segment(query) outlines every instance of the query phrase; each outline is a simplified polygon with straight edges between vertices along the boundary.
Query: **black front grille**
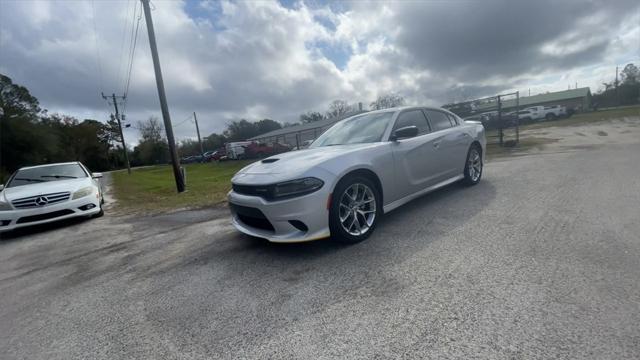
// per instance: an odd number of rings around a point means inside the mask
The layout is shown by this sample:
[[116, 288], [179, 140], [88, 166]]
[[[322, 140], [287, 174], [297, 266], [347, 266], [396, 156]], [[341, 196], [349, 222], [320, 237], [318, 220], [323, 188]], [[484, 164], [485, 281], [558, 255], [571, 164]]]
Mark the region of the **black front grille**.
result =
[[272, 198], [273, 190], [273, 185], [260, 185], [256, 186], [252, 185], [244, 185], [232, 184], [233, 191], [239, 194], [251, 196], [255, 196], [262, 197], [266, 199]]
[[33, 208], [55, 204], [60, 202], [67, 201], [71, 196], [70, 192], [62, 192], [58, 193], [55, 193], [33, 196], [28, 197], [15, 200], [12, 201], [12, 204], [16, 209]]
[[237, 205], [230, 202], [230, 207], [240, 221], [248, 226], [264, 230], [275, 231], [273, 226], [266, 217], [259, 209]]
[[7, 226], [9, 225], [11, 221], [9, 220], [0, 220], [0, 226]]
[[63, 216], [66, 215], [72, 214], [75, 212], [69, 209], [66, 209], [47, 213], [29, 216], [23, 217], [18, 220], [17, 224], [32, 222], [45, 220]]

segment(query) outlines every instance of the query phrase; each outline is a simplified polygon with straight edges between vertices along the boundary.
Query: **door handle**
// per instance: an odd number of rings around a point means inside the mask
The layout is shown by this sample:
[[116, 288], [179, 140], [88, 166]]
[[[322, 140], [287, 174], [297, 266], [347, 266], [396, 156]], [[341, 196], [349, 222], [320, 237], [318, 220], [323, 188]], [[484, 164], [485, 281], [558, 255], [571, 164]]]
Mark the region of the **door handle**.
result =
[[433, 143], [434, 148], [437, 148], [435, 149], [439, 148], [441, 141], [437, 141]]

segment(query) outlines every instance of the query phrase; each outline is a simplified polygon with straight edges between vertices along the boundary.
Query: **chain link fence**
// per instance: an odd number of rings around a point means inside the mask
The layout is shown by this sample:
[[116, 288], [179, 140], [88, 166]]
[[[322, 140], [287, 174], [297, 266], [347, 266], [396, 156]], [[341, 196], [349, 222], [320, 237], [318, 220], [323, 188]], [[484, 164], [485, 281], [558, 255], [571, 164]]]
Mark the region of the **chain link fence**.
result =
[[519, 92], [514, 92], [457, 103], [444, 105], [444, 108], [456, 114], [466, 120], [478, 121], [482, 123], [487, 131], [486, 135], [488, 144], [495, 144], [508, 147], [516, 146], [519, 142], [520, 110], [520, 101]]

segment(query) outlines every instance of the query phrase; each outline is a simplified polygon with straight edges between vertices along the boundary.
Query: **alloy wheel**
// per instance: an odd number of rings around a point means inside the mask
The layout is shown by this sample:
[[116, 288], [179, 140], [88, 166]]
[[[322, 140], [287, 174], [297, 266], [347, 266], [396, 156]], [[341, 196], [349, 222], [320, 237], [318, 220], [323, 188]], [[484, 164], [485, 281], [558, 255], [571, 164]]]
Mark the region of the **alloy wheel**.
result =
[[482, 161], [479, 153], [476, 148], [472, 148], [470, 151], [467, 165], [470, 179], [474, 182], [478, 181], [480, 177], [482, 170]]
[[353, 183], [342, 194], [339, 201], [339, 218], [342, 228], [349, 234], [355, 236], [359, 236], [368, 232], [371, 228], [375, 220], [376, 214], [376, 202], [374, 193], [370, 187], [361, 183]]

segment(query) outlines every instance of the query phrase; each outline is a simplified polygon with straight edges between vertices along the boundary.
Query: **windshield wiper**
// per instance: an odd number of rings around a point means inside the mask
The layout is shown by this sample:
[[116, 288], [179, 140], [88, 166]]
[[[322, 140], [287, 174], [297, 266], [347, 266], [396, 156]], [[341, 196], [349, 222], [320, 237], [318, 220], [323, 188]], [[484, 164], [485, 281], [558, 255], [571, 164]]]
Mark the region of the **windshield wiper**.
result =
[[30, 178], [14, 178], [13, 180], [27, 181], [34, 182], [45, 182], [46, 180]]
[[76, 176], [64, 175], [43, 175], [40, 177], [46, 178], [50, 177], [57, 178], [77, 178]]

